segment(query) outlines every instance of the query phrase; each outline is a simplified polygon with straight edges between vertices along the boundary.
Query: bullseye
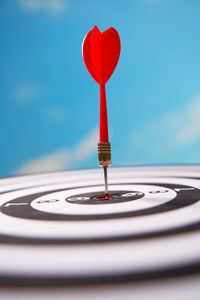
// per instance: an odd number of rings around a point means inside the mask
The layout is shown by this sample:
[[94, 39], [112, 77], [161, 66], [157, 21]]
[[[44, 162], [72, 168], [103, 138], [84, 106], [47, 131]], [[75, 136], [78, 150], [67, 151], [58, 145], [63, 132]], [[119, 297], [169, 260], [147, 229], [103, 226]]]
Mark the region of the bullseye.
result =
[[74, 196], [67, 198], [66, 201], [70, 203], [83, 204], [116, 204], [121, 202], [130, 201], [136, 200], [141, 198], [145, 195], [141, 192], [135, 191], [134, 192], [126, 191], [112, 191], [112, 193], [106, 195], [101, 192], [87, 193]]

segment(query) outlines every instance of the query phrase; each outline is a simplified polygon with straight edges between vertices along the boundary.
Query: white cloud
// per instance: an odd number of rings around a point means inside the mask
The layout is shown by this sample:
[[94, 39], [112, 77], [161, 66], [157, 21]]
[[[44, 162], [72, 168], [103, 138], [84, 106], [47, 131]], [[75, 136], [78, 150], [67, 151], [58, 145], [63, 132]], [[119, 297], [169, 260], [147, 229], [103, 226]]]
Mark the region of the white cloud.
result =
[[198, 95], [193, 101], [185, 110], [182, 115], [183, 128], [182, 129], [177, 135], [177, 143], [180, 144], [185, 145], [191, 143], [200, 137], [200, 95]]
[[96, 150], [97, 152], [98, 134], [98, 129], [96, 128], [88, 135], [86, 139], [81, 140], [78, 146], [75, 150], [74, 154], [75, 160], [79, 161], [82, 160], [90, 155], [90, 154], [95, 152]]
[[171, 150], [176, 149], [187, 146], [197, 141], [200, 137], [200, 95], [198, 95], [188, 101], [186, 105], [178, 110], [171, 112], [169, 112], [159, 119], [159, 120], [148, 122], [141, 128], [137, 131], [139, 132], [133, 134], [131, 138], [131, 142], [133, 146], [136, 151], [140, 151], [142, 149], [148, 149], [148, 154], [152, 154], [154, 158], [160, 156], [164, 155]]
[[53, 121], [61, 121], [65, 120], [67, 116], [67, 112], [65, 108], [63, 107], [51, 107], [53, 108], [48, 108], [44, 113], [45, 118]]
[[15, 173], [20, 174], [33, 174], [38, 172], [42, 172], [55, 171], [60, 170], [64, 168], [64, 166], [67, 166], [70, 161], [70, 159], [73, 155], [69, 152], [63, 150], [56, 152], [34, 160], [27, 162], [18, 169]]
[[13, 89], [11, 97], [15, 102], [20, 103], [22, 104], [31, 102], [36, 99], [39, 93], [39, 90], [37, 86], [33, 83], [22, 83]]
[[29, 12], [36, 12], [41, 11], [46, 12], [52, 14], [58, 14], [64, 12], [68, 7], [68, 0], [18, 0], [19, 7], [24, 11]]
[[74, 163], [80, 162], [87, 158], [95, 152], [97, 148], [98, 131], [96, 128], [91, 132], [82, 140], [78, 144], [75, 148], [71, 149], [60, 149], [55, 152], [38, 158], [33, 160], [31, 160], [22, 165], [19, 169], [14, 172], [16, 174], [32, 174], [42, 172], [57, 171], [72, 168]]

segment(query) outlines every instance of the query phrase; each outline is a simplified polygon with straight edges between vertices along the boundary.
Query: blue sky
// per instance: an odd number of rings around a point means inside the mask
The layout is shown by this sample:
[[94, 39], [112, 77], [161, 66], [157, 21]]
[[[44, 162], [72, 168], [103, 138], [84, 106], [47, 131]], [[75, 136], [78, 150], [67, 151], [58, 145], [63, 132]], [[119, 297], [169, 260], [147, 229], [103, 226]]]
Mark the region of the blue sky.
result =
[[98, 167], [96, 148], [98, 140], [99, 106], [99, 87], [86, 70], [81, 53], [82, 40], [87, 33], [96, 24], [102, 32], [112, 26], [118, 30], [122, 46], [120, 59], [117, 68], [107, 85], [107, 101], [113, 166], [155, 164], [200, 163], [200, 117], [200, 34], [200, 1], [165, 0], [96, 1], [56, 0], [0, 0], [0, 33], [1, 37], [0, 60], [0, 115], [1, 137], [0, 176], [24, 173], [31, 173], [54, 170]]

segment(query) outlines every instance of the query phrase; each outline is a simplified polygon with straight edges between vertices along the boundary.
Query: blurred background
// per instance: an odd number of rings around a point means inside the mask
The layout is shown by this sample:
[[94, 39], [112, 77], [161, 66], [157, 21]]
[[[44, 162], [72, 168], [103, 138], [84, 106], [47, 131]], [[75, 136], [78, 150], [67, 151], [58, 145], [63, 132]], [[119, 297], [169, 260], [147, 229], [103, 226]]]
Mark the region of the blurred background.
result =
[[1, 37], [0, 58], [0, 176], [72, 169], [91, 168], [98, 167], [97, 152], [99, 113], [99, 86], [89, 75], [82, 58], [81, 47], [84, 36], [96, 24], [102, 32], [112, 26], [119, 32], [122, 47], [119, 63], [113, 75], [107, 84], [107, 99], [111, 145], [113, 166], [165, 164], [193, 164], [200, 163], [200, 19], [200, 0], [131, 0], [127, 1], [57, 0], [0, 0], [0, 33]]

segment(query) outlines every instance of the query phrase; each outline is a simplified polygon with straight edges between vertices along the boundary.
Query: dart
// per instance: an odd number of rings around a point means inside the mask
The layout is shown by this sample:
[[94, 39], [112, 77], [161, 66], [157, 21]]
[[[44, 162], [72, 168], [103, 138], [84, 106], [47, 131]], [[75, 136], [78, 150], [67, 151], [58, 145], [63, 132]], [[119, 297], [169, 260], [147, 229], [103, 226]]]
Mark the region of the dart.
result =
[[104, 171], [105, 192], [105, 196], [107, 197], [108, 191], [108, 184], [107, 169], [111, 164], [111, 145], [109, 141], [108, 126], [107, 108], [106, 95], [106, 90], [105, 86], [107, 81], [109, 80], [115, 69], [117, 65], [119, 59], [121, 46], [120, 39], [118, 32], [112, 27], [101, 33], [96, 25], [92, 30], [88, 32], [83, 41], [82, 48], [82, 52], [84, 61], [88, 71], [94, 80], [99, 84], [100, 90], [100, 119], [99, 134], [98, 153], [99, 165], [103, 167]]

